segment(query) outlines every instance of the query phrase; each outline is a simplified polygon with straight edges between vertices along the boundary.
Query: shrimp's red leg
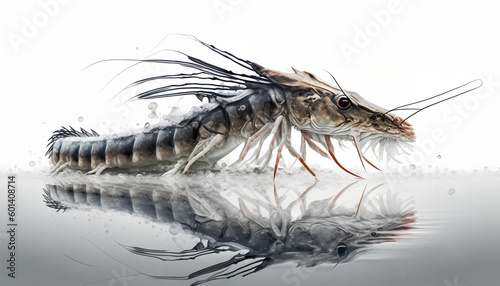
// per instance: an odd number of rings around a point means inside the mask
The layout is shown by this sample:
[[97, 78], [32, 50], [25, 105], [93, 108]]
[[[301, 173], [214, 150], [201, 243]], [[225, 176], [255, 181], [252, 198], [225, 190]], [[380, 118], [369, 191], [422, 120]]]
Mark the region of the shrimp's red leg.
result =
[[346, 172], [358, 178], [363, 179], [365, 179], [364, 178], [351, 172], [346, 169], [339, 163], [334, 154], [333, 150], [333, 146], [328, 135], [325, 135], [325, 140], [327, 145], [328, 151], [332, 158], [339, 167]]

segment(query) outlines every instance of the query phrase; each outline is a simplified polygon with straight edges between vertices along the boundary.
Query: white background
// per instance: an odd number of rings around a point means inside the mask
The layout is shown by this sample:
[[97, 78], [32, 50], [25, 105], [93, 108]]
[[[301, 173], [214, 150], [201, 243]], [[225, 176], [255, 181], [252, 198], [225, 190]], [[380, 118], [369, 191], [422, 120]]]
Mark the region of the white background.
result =
[[[145, 104], [124, 104], [125, 97], [112, 99], [117, 91], [132, 80], [139, 79], [143, 71], [129, 73], [102, 90], [102, 86], [127, 65], [112, 63], [99, 64], [83, 71], [86, 66], [99, 60], [117, 58], [144, 58], [167, 35], [173, 33], [193, 34], [205, 41], [239, 56], [276, 69], [289, 70], [290, 66], [311, 71], [325, 78], [323, 68], [334, 74], [344, 88], [355, 91], [371, 102], [389, 108], [431, 96], [477, 78], [485, 79], [485, 85], [478, 91], [429, 109], [411, 119], [418, 137], [414, 154], [402, 164], [406, 168], [410, 162], [420, 166], [471, 170], [487, 166], [491, 170], [500, 167], [499, 96], [500, 85], [498, 28], [500, 23], [498, 15], [499, 5], [489, 1], [249, 1], [239, 0], [189, 1], [60, 1], [32, 1], [2, 2], [0, 10], [1, 27], [0, 36], [2, 88], [0, 119], [2, 130], [0, 157], [2, 171], [31, 170], [49, 165], [43, 155], [47, 138], [61, 125], [90, 128], [103, 132], [141, 127], [147, 121], [148, 110]], [[158, 100], [158, 113], [167, 114], [173, 105]], [[169, 37], [159, 45], [163, 48], [169, 48], [173, 40]], [[344, 164], [351, 165], [348, 158], [356, 159], [351, 149]], [[348, 56], [342, 47], [356, 48]], [[36, 162], [34, 167], [29, 166], [30, 161]]]

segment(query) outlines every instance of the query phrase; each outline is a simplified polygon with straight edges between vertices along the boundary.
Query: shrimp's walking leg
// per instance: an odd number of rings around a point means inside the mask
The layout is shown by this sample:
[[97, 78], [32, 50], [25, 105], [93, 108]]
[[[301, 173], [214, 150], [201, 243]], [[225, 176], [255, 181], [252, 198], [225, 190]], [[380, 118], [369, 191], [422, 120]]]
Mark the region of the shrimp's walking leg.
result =
[[[305, 168], [309, 171], [311, 175], [313, 175], [316, 180], [317, 180], [317, 178], [315, 174], [309, 167], [305, 162], [305, 161], [300, 155], [293, 147], [291, 144], [288, 143], [284, 146], [286, 146], [291, 155], [297, 158]], [[305, 152], [302, 153], [305, 154]]]
[[361, 150], [358, 146], [359, 146], [358, 141], [355, 136], [352, 136], [353, 138], [354, 143], [360, 157], [362, 163], [364, 168], [363, 160], [362, 162], [361, 157], [363, 159], [370, 165], [374, 168], [378, 170], [379, 171], [383, 171], [377, 167], [368, 160], [364, 155]]
[[308, 132], [301, 132], [301, 133], [303, 137], [311, 149], [318, 153], [322, 156], [326, 158], [330, 159], [330, 158], [327, 153], [326, 153], [322, 150], [313, 142], [311, 138], [307, 133]]
[[346, 172], [358, 178], [363, 179], [362, 177], [351, 172], [346, 169], [339, 163], [334, 154], [333, 146], [331, 142], [330, 137], [327, 135], [324, 136], [328, 150], [332, 158], [339, 167]]
[[262, 127], [259, 131], [249, 138], [246, 143], [245, 146], [242, 151], [239, 161], [242, 161], [245, 157], [250, 149], [255, 143], [259, 141], [255, 139], [260, 139], [261, 136], [267, 135], [267, 132], [265, 132], [271, 125], [271, 123], [267, 123], [266, 125]]
[[162, 177], [170, 177], [177, 173], [186, 163], [187, 161], [183, 159], [181, 159], [174, 165], [173, 169], [169, 170], [169, 171], [162, 175]]
[[109, 167], [107, 164], [103, 163], [102, 163], [98, 165], [94, 169], [86, 173], [86, 175], [91, 175], [95, 174], [96, 175], [100, 175], [105, 169]]
[[[357, 138], [355, 136], [351, 136], [353, 137], [354, 144], [357, 150], [358, 154], [360, 157], [361, 162], [363, 164], [363, 168], [364, 166], [363, 161], [364, 160], [371, 166], [379, 171], [383, 171], [377, 167], [368, 160], [364, 155], [361, 150], [358, 146], [359, 146]], [[362, 161], [361, 159], [364, 159]]]
[[[283, 118], [283, 116], [278, 116], [275, 122], [273, 123], [273, 127], [269, 135], [272, 136], [271, 141], [270, 141], [268, 150], [264, 156], [258, 162], [258, 164], [261, 164], [261, 168], [263, 168], [268, 165], [268, 164], [272, 157], [272, 152], [274, 149], [274, 143], [280, 139], [280, 144], [279, 142], [278, 146], [284, 144], [284, 143], [286, 139], [284, 135], [280, 133], [277, 133], [277, 132], [279, 128], [282, 124]], [[281, 150], [280, 152], [279, 150], [278, 155], [279, 157]]]
[[[59, 160], [58, 165], [54, 166], [54, 170], [55, 169], [53, 172], [55, 174], [56, 174], [66, 167], [71, 163], [69, 162], [65, 162], [67, 163], [60, 164], [61, 160], [60, 162]], [[57, 167], [57, 168], [56, 170], [55, 168]]]
[[[210, 139], [210, 141], [207, 141], [201, 142], [195, 147], [195, 151], [190, 155], [189, 161], [183, 172], [184, 173], [186, 173], [191, 165], [197, 160], [201, 157], [203, 156], [215, 146], [223, 142], [225, 138], [223, 134], [218, 134]], [[197, 155], [195, 152], [198, 149], [200, 149], [203, 148]], [[206, 144], [208, 142], [208, 145], [205, 147], [201, 147]]]
[[363, 162], [361, 151], [358, 146], [358, 144], [355, 136], [352, 136], [354, 144], [358, 154], [359, 158], [364, 169], [366, 172], [366, 170], [365, 166]]
[[363, 155], [362, 154], [362, 158], [370, 165], [374, 168], [378, 170], [379, 171], [383, 171], [377, 167], [373, 164]]
[[306, 158], [306, 144], [305, 139], [302, 135], [301, 139], [300, 152], [300, 153], [303, 159], [305, 160]]
[[285, 143], [285, 138], [283, 138], [279, 145], [277, 153], [277, 155], [274, 170], [273, 180], [275, 180], [277, 170], [281, 155], [282, 150]]
[[63, 162], [59, 161], [50, 169], [49, 173], [51, 174], [55, 173], [55, 171], [63, 164], [61, 163]]

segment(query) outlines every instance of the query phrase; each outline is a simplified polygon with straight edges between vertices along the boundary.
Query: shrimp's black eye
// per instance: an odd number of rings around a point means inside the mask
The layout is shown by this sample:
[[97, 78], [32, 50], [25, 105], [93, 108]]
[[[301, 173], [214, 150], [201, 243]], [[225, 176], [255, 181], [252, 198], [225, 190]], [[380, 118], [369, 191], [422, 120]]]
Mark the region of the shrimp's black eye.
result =
[[347, 253], [347, 246], [346, 244], [341, 242], [337, 246], [337, 253], [339, 257], [342, 257], [346, 255]]
[[346, 96], [344, 95], [337, 98], [336, 103], [339, 108], [344, 110], [350, 107], [351, 106], [351, 102], [349, 98]]

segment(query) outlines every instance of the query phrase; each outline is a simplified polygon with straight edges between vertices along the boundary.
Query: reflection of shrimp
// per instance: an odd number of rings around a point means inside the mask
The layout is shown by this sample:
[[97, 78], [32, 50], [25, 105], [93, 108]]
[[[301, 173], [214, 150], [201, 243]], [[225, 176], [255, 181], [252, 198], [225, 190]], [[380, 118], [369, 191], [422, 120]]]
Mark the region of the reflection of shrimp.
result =
[[[296, 157], [311, 174], [315, 175], [305, 162], [305, 145], [301, 149], [302, 155], [292, 147], [290, 137], [292, 127], [300, 130], [304, 139], [302, 143], [325, 156], [330, 155], [337, 165], [350, 174], [360, 177], [346, 169], [337, 161], [330, 138], [353, 143], [364, 166], [363, 160], [377, 168], [365, 158], [361, 150], [370, 147], [381, 157], [386, 151], [388, 158], [396, 155], [415, 140], [415, 133], [408, 122], [365, 100], [357, 94], [332, 85], [307, 72], [294, 69], [294, 73], [285, 73], [272, 70], [225, 52], [192, 37], [213, 52], [246, 70], [249, 74], [234, 72], [182, 53], [183, 60], [162, 60], [148, 59], [135, 61], [141, 63], [177, 65], [186, 70], [186, 73], [160, 75], [136, 81], [130, 87], [152, 82], [166, 81], [171, 83], [135, 95], [136, 99], [149, 99], [188, 95], [196, 95], [199, 99], [208, 98], [209, 102], [187, 116], [180, 123], [173, 125], [160, 125], [140, 133], [117, 137], [101, 136], [97, 133], [64, 128], [56, 131], [50, 139], [47, 153], [54, 165], [52, 172], [58, 172], [65, 168], [88, 170], [88, 174], [99, 174], [107, 168], [124, 168], [173, 165], [172, 174], [182, 169], [185, 173], [193, 164], [199, 167], [209, 167], [244, 142], [240, 160], [244, 160], [251, 148], [256, 149], [251, 158], [262, 166], [266, 166], [271, 159], [273, 150], [278, 148], [274, 169], [278, 166], [283, 147]], [[260, 154], [265, 138], [271, 138], [266, 154]], [[405, 105], [395, 109], [416, 109]], [[318, 147], [316, 143], [322, 145], [327, 152]]]
[[[370, 189], [356, 209], [334, 206], [340, 196], [354, 184], [345, 187], [333, 198], [306, 203], [306, 196], [310, 196], [314, 185], [307, 189], [284, 209], [278, 210], [268, 201], [264, 199], [267, 188], [261, 189], [254, 185], [242, 189], [235, 193], [231, 185], [224, 186], [202, 176], [185, 184], [176, 182], [165, 183], [162, 179], [155, 184], [150, 178], [145, 182], [95, 183], [78, 180], [71, 183], [48, 184], [45, 193], [45, 201], [49, 207], [58, 209], [63, 208], [94, 208], [140, 214], [162, 223], [178, 223], [198, 237], [208, 240], [207, 244], [200, 242], [193, 248], [177, 252], [129, 246], [123, 246], [134, 254], [166, 261], [189, 260], [208, 255], [215, 259], [220, 252], [234, 252], [234, 256], [228, 260], [214, 264], [185, 276], [169, 276], [162, 273], [150, 274], [152, 270], [134, 270], [144, 275], [160, 279], [188, 280], [193, 279], [203, 279], [191, 285], [196, 285], [210, 281], [229, 278], [239, 275], [247, 275], [272, 265], [287, 262], [298, 262], [300, 266], [312, 267], [324, 263], [345, 263], [373, 245], [394, 241], [408, 229], [415, 220], [413, 206], [410, 201], [402, 202], [389, 192], [373, 200], [369, 199], [369, 194], [380, 185]], [[228, 191], [238, 195], [238, 202], [230, 202], [221, 194]], [[299, 205], [301, 209], [299, 216], [292, 219], [292, 214]], [[235, 205], [239, 202], [239, 208]]]

